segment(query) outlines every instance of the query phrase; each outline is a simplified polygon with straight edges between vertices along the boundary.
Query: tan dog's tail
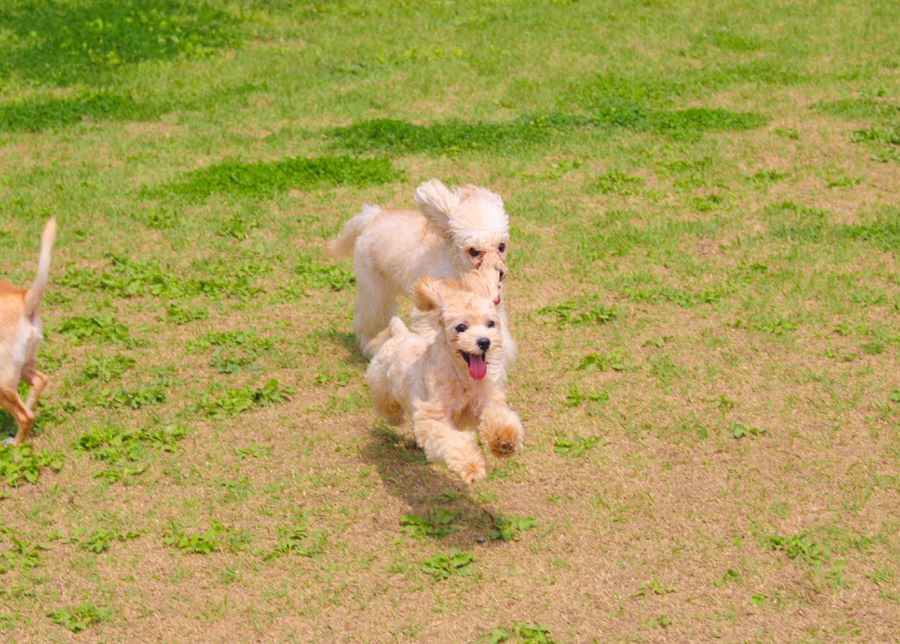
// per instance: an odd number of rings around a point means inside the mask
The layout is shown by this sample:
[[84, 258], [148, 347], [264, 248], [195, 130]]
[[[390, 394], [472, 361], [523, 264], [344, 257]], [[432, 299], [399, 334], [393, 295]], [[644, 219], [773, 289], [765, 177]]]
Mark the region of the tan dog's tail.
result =
[[29, 317], [33, 315], [38, 307], [48, 282], [52, 248], [57, 232], [56, 220], [52, 217], [45, 226], [41, 239], [41, 246], [37, 273], [31, 288], [25, 293], [25, 307], [26, 313]]
[[365, 205], [360, 212], [349, 220], [344, 226], [342, 230], [337, 237], [329, 242], [326, 247], [327, 254], [334, 259], [352, 257], [355, 247], [356, 240], [363, 230], [382, 209], [378, 206]]
[[390, 319], [389, 326], [384, 329], [365, 346], [365, 355], [374, 355], [389, 339], [410, 332], [399, 317], [395, 316]]

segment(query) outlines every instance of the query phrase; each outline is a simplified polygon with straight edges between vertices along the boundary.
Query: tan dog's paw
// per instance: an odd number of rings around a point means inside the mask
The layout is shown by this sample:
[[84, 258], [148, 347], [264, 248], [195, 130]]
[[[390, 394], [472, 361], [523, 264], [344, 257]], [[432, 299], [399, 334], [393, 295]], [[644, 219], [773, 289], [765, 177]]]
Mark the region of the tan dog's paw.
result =
[[470, 437], [462, 447], [447, 459], [446, 464], [449, 469], [469, 484], [484, 480], [486, 478], [487, 468], [486, 461], [473, 436], [467, 435]]
[[472, 461], [463, 465], [457, 473], [466, 483], [471, 484], [485, 480], [487, 472], [486, 469], [486, 465], [483, 461], [481, 462]]
[[500, 458], [509, 456], [515, 453], [521, 446], [521, 439], [520, 432], [515, 427], [507, 426], [499, 429], [495, 432], [488, 445], [490, 450], [493, 455]]
[[481, 432], [483, 440], [493, 455], [499, 458], [507, 457], [521, 450], [524, 442], [524, 433], [519, 416], [507, 408], [502, 407], [487, 410], [481, 420]]

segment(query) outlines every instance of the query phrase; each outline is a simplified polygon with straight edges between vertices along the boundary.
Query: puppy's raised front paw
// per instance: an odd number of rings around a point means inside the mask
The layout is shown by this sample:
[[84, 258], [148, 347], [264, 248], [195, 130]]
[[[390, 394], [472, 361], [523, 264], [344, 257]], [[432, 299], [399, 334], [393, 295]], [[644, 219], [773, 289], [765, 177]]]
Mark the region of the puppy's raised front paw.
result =
[[482, 419], [482, 438], [494, 456], [502, 458], [510, 456], [521, 449], [524, 441], [524, 433], [521, 422], [515, 413], [507, 409], [496, 409], [486, 413]]

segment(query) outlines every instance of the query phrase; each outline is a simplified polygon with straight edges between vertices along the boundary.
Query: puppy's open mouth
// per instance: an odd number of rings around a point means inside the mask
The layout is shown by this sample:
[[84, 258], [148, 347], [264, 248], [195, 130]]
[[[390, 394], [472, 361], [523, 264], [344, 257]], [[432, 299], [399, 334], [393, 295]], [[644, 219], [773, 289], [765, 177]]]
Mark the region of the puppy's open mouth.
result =
[[485, 355], [480, 353], [469, 353], [460, 351], [469, 367], [469, 372], [471, 377], [476, 380], [480, 380], [485, 377], [487, 370]]

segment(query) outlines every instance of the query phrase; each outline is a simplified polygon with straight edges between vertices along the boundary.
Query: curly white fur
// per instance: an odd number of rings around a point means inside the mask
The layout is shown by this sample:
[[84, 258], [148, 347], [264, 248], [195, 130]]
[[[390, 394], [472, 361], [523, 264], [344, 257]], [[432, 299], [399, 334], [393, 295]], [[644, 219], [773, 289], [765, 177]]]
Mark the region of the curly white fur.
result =
[[[347, 222], [338, 237], [328, 244], [328, 252], [335, 257], [353, 256], [358, 292], [353, 327], [364, 353], [369, 342], [387, 326], [396, 309], [396, 297], [403, 293], [408, 295], [413, 284], [420, 276], [427, 275], [440, 279], [458, 278], [487, 262], [505, 274], [507, 247], [509, 243], [509, 223], [501, 197], [483, 188], [467, 186], [450, 189], [435, 178], [419, 186], [414, 197], [419, 210], [386, 211], [377, 206], [364, 206], [361, 212]], [[515, 357], [516, 346], [509, 332], [502, 300], [499, 312], [502, 317], [506, 355], [503, 380]]]
[[[414, 303], [419, 310], [433, 316], [434, 337], [430, 340], [409, 330], [398, 317], [392, 317], [388, 327], [367, 347], [376, 354], [365, 373], [376, 412], [390, 424], [398, 424], [407, 418], [412, 418], [414, 438], [430, 461], [442, 463], [468, 483], [484, 479], [487, 471], [486, 461], [474, 435], [456, 428], [474, 425], [491, 452], [500, 457], [509, 456], [522, 448], [525, 433], [519, 418], [508, 406], [501, 386], [505, 359], [503, 325], [491, 295], [493, 291], [488, 270], [479, 272], [480, 278], [438, 281], [426, 276], [417, 281], [413, 288]], [[482, 359], [487, 369], [479, 371], [475, 364]]]

